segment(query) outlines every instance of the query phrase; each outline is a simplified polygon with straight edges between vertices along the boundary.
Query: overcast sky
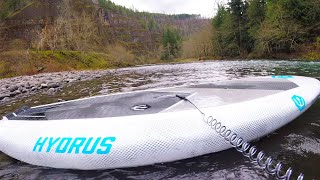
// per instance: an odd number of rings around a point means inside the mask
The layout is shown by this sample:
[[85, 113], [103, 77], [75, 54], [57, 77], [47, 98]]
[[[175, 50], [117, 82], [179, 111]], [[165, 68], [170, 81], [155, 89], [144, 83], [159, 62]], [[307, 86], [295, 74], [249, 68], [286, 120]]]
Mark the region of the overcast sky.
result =
[[170, 14], [179, 14], [183, 13], [192, 14], [200, 14], [204, 17], [212, 17], [215, 13], [217, 9], [217, 3], [219, 3], [227, 1], [228, 0], [112, 0], [114, 3], [125, 6], [125, 7], [133, 9], [133, 8], [137, 9], [141, 11], [156, 12]]

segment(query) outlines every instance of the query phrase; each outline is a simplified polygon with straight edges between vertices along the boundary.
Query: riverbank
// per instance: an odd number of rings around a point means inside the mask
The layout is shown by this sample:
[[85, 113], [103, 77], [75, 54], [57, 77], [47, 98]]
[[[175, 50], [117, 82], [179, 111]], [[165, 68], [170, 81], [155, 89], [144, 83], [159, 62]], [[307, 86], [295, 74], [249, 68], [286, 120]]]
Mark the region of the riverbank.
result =
[[104, 76], [111, 75], [119, 68], [141, 66], [156, 65], [172, 63], [173, 64], [180, 63], [196, 62], [200, 60], [192, 59], [181, 59], [169, 62], [157, 60], [143, 61], [135, 60], [137, 61], [121, 61], [120, 60], [103, 53], [70, 51], [8, 51], [0, 53], [0, 103], [11, 101], [13, 99], [20, 98], [43, 92], [44, 93], [49, 95], [53, 94], [65, 86], [74, 82], [87, 81], [100, 78]]
[[[48, 95], [53, 95], [61, 89], [75, 82], [84, 82], [88, 81], [97, 80], [107, 76], [119, 76], [120, 69], [114, 68], [116, 69], [96, 70], [87, 70], [83, 71], [79, 70], [73, 70], [57, 72], [40, 73], [32, 75], [27, 75], [0, 79], [0, 103], [6, 103], [11, 101], [15, 99], [19, 99], [33, 95], [41, 93]], [[132, 65], [132, 67], [139, 67], [159, 65], [173, 64], [182, 64], [196, 62], [210, 62], [205, 60], [191, 59], [179, 59], [174, 61], [168, 62], [158, 62], [149, 64], [137, 65]], [[222, 60], [225, 61], [235, 61], [233, 60]], [[215, 61], [220, 61], [218, 60], [212, 60]], [[273, 61], [278, 61], [277, 59]]]
[[[109, 75], [115, 72], [117, 68], [126, 67], [142, 66], [168, 64], [173, 64], [197, 62], [218, 59], [213, 57], [207, 58], [202, 58], [176, 59], [172, 61], [150, 60], [126, 60], [126, 55], [122, 55], [121, 60], [104, 53], [71, 51], [8, 51], [0, 53], [0, 102], [7, 102], [14, 98], [19, 97], [27, 96], [41, 92], [49, 94], [53, 94], [66, 85], [73, 82], [82, 81], [88, 81], [94, 79], [98, 79], [104, 76]], [[303, 60], [301, 59], [293, 59], [296, 60]]]
[[123, 52], [117, 52], [118, 56], [112, 54], [95, 52], [66, 51], [47, 51], [25, 50], [21, 50], [17, 51], [8, 51], [0, 52], [0, 78], [4, 78], [27, 75], [32, 75], [42, 73], [54, 72], [87, 70], [108, 69], [132, 66], [138, 63], [138, 60], [134, 60], [131, 56]]
[[4, 103], [9, 101], [15, 98], [19, 98], [36, 94], [41, 93], [45, 93], [49, 95], [52, 95], [62, 88], [66, 85], [74, 82], [85, 81], [89, 81], [94, 79], [98, 79], [104, 76], [111, 75], [117, 70], [101, 70], [97, 71], [73, 71], [67, 72], [45, 73], [28, 76], [22, 76], [10, 78], [0, 79], [0, 102]]
[[236, 60], [240, 59], [249, 60], [261, 59], [302, 60], [309, 60], [316, 61], [320, 60], [320, 52], [313, 50], [304, 50], [305, 53], [293, 54], [292, 53], [286, 54], [276, 54], [269, 58], [256, 55], [253, 55], [249, 57], [235, 57], [231, 58], [223, 57], [211, 57], [189, 58], [179, 58], [171, 61], [145, 57], [136, 57], [129, 52], [120, 48], [115, 48], [115, 50], [111, 52], [92, 52], [70, 51], [48, 51], [26, 50], [4, 51], [0, 53], [0, 78], [6, 78], [44, 73], [49, 73], [67, 71], [101, 70], [137, 66], [142, 66], [150, 64], [154, 65], [155, 64], [181, 63], [196, 62], [210, 60]]

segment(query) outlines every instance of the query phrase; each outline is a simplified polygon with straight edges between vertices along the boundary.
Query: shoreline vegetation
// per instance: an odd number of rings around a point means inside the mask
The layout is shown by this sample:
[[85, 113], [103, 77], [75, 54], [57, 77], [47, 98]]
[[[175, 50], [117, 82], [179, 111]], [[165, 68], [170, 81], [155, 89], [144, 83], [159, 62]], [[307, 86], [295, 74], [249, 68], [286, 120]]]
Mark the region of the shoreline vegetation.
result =
[[226, 5], [219, 5], [216, 15], [211, 19], [203, 18], [199, 15], [182, 14], [178, 15], [168, 15], [156, 13], [142, 12], [117, 5], [109, 0], [3, 0], [0, 5], [0, 79], [5, 78], [51, 72], [114, 69], [124, 67], [140, 66], [147, 64], [166, 64], [170, 63], [199, 62], [207, 60], [247, 60], [256, 59], [307, 60], [316, 61], [320, 60], [320, 0], [230, 0]]
[[284, 60], [307, 61], [319, 61], [318, 59], [314, 59], [311, 53], [311, 58], [305, 55], [303, 58], [298, 58], [291, 54], [285, 54], [270, 58], [265, 58], [261, 57], [257, 58], [237, 57], [211, 57], [189, 58], [177, 58], [169, 61], [158, 59], [151, 59], [147, 60], [143, 59], [138, 59], [129, 61], [125, 58], [120, 60], [109, 55], [111, 54], [96, 52], [66, 51], [56, 50], [58, 51], [48, 51], [26, 50], [22, 50], [18, 51], [10, 51], [0, 52], [1, 60], [5, 60], [0, 65], [0, 79], [21, 76], [26, 76], [44, 73], [49, 73], [69, 71], [102, 70], [110, 70], [120, 68], [150, 65], [173, 64], [181, 63], [204, 62], [208, 60], [222, 60], [227, 61], [240, 60], [257, 60], [261, 59], [266, 60]]
[[[269, 58], [265, 58], [261, 57], [257, 58], [237, 57], [213, 57], [187, 58], [177, 58], [169, 61], [158, 59], [136, 59], [128, 61], [126, 57], [121, 58], [111, 56], [110, 54], [98, 52], [65, 51], [61, 50], [53, 51], [20, 50], [18, 51], [10, 51], [0, 52], [1, 63], [0, 66], [0, 79], [27, 75], [31, 75], [43, 73], [48, 73], [68, 71], [98, 70], [107, 70], [127, 67], [131, 67], [147, 65], [167, 64], [199, 62], [203, 62], [207, 60], [231, 60], [229, 61], [238, 60], [255, 60], [259, 59], [268, 60], [286, 60], [309, 61], [319, 61], [311, 57], [299, 58], [291, 54], [284, 54]], [[118, 55], [123, 55], [120, 51]]]
[[[283, 60], [306, 61], [314, 61], [318, 62], [318, 60], [305, 58], [297, 58], [291, 55], [287, 55], [270, 58], [251, 58], [241, 57], [227, 58], [219, 57], [221, 58], [213, 57], [187, 58], [178, 58], [168, 61], [159, 59], [143, 60], [133, 60], [129, 61], [125, 58], [121, 61], [105, 53], [93, 52], [67, 51], [47, 51], [25, 50], [19, 51], [12, 51], [0, 52], [0, 57], [7, 61], [0, 65], [0, 79], [21, 76], [27, 76], [45, 73], [50, 73], [70, 71], [71, 72], [75, 71], [100, 70], [114, 70], [119, 68], [132, 67], [151, 65], [173, 64], [211, 61], [218, 60], [226, 61], [243, 60], [247, 61], [254, 60]], [[10, 59], [25, 59], [23, 60], [12, 61]], [[12, 62], [15, 64], [10, 64]]]

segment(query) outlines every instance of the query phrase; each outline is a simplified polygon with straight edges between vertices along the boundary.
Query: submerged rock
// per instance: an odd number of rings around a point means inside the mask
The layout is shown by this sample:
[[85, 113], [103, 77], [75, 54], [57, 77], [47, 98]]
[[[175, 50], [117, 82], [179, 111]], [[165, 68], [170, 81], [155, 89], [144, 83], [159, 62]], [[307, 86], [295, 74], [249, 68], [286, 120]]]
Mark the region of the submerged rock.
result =
[[53, 95], [56, 91], [56, 89], [52, 88], [50, 88], [47, 93], [50, 95]]
[[4, 102], [6, 102], [10, 100], [10, 98], [8, 97], [6, 97], [1, 100]]
[[48, 84], [44, 83], [43, 83], [40, 85], [41, 89], [48, 88]]
[[14, 91], [15, 94], [17, 95], [23, 93], [19, 90]]
[[15, 92], [14, 91], [18, 90], [19, 87], [17, 85], [13, 85], [11, 86], [7, 89], [11, 92]]
[[0, 100], [2, 100], [6, 98], [6, 97], [10, 97], [10, 94], [0, 94]]
[[49, 83], [48, 86], [48, 88], [57, 88], [61, 85], [58, 83]]

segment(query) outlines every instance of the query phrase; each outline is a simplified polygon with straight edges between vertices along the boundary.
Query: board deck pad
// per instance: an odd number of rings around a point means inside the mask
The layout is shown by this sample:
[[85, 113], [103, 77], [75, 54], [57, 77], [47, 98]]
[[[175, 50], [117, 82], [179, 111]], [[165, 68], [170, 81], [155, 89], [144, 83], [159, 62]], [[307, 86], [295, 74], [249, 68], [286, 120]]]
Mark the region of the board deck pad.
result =
[[8, 120], [25, 120], [27, 116], [31, 120], [42, 120], [39, 118], [31, 118], [36, 117], [46, 116], [42, 118], [44, 120], [78, 119], [93, 118], [114, 117], [135, 115], [150, 114], [157, 113], [175, 104], [182, 100], [174, 95], [185, 96], [183, 97], [190, 95], [187, 93], [159, 92], [146, 91], [144, 92], [130, 93], [108, 96], [102, 97], [98, 97], [71, 102], [62, 103], [62, 104], [38, 108], [26, 108], [17, 110], [21, 112], [14, 112], [18, 116], [7, 115]]
[[228, 81], [188, 86], [173, 88], [169, 88], [162, 90], [146, 91], [126, 93], [104, 96], [94, 97], [45, 106], [32, 108], [24, 107], [17, 111], [6, 116], [10, 120], [53, 120], [76, 119], [115, 117], [138, 115], [153, 114], [161, 112], [179, 111], [193, 108], [195, 108], [188, 103], [178, 103], [183, 101], [175, 95], [189, 97], [201, 108], [212, 107], [250, 100], [288, 90], [298, 87], [296, 84], [286, 79], [275, 79], [271, 81], [262, 79], [249, 80], [243, 79], [245, 80], [232, 80]]
[[234, 81], [236, 82], [224, 83], [226, 82], [218, 83], [209, 83], [211, 84], [194, 85], [189, 87], [194, 88], [206, 88], [225, 89], [248, 89], [267, 90], [289, 90], [298, 87], [295, 83], [288, 81], [283, 81], [279, 82], [275, 81], [276, 82], [255, 81]]

